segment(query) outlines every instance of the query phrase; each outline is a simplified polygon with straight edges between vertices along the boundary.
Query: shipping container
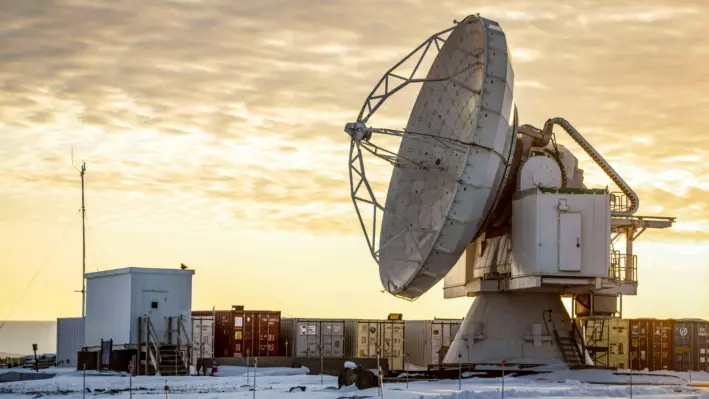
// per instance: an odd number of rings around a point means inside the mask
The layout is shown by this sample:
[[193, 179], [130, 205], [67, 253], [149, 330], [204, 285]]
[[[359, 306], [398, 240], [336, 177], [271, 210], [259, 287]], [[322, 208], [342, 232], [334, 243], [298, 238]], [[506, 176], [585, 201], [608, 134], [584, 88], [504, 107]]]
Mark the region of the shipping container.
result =
[[674, 364], [673, 348], [674, 340], [674, 320], [653, 320], [650, 322], [651, 330], [651, 335], [650, 339], [652, 346], [650, 351], [651, 359], [650, 370], [674, 370]]
[[401, 320], [348, 320], [345, 327], [348, 336], [347, 355], [360, 358], [377, 358], [377, 349], [380, 349], [380, 357], [388, 359], [388, 362], [390, 370], [404, 370], [404, 352], [405, 322]]
[[695, 351], [697, 359], [697, 369], [700, 371], [709, 372], [709, 321], [704, 323], [699, 323], [695, 326], [696, 328], [696, 335], [697, 339], [696, 342]]
[[642, 370], [647, 369], [651, 371], [662, 370], [673, 370], [674, 366], [673, 346], [674, 344], [674, 320], [646, 319], [630, 319], [630, 342], [631, 346], [630, 361], [632, 370]]
[[343, 358], [345, 355], [345, 321], [341, 319], [281, 319], [281, 346], [286, 356], [301, 358], [315, 358], [320, 357], [321, 351], [324, 358]]
[[[244, 311], [241, 314], [237, 313], [236, 318], [236, 323], [239, 324], [238, 317], [243, 317], [242, 328], [235, 331], [235, 356], [279, 356], [279, 343], [281, 311]], [[239, 337], [241, 336], [242, 343], [239, 345]]]
[[199, 359], [211, 359], [214, 355], [214, 316], [192, 316], [192, 328], [191, 332], [192, 340], [192, 351], [191, 358], [192, 364], [196, 366]]
[[214, 357], [279, 356], [280, 311], [259, 311], [243, 310], [243, 307], [237, 306], [232, 310], [202, 311], [193, 311], [191, 316], [214, 316]]
[[431, 324], [431, 337], [432, 343], [431, 354], [432, 364], [436, 365], [441, 364], [457, 333], [462, 323], [462, 320], [433, 320]]
[[707, 371], [707, 347], [709, 343], [707, 339], [707, 328], [709, 328], [709, 322], [701, 319], [681, 319], [676, 321], [674, 328], [674, 345], [673, 349], [674, 359], [674, 371]]
[[648, 342], [648, 338], [650, 329], [648, 320], [638, 319], [631, 319], [629, 323], [630, 332], [629, 336], [630, 342], [630, 366], [632, 370], [640, 370], [649, 369], [649, 365], [650, 353], [649, 355], [650, 346]]
[[627, 319], [611, 318], [604, 318], [592, 319], [583, 319], [584, 340], [588, 350], [597, 365], [602, 366], [614, 367], [620, 369], [624, 369], [629, 368], [629, 322]]
[[57, 325], [56, 363], [58, 367], [66, 367], [77, 368], [78, 352], [80, 352], [84, 346], [84, 318], [79, 317], [73, 318], [57, 318]]
[[192, 317], [213, 317], [213, 334], [214, 338], [213, 345], [213, 349], [214, 357], [234, 357], [234, 319], [232, 311], [228, 310], [220, 310], [214, 311], [211, 310], [207, 311], [192, 311]]
[[450, 347], [462, 323], [462, 319], [435, 319], [433, 320], [409, 320], [405, 321], [405, 335], [404, 339], [405, 355], [405, 362], [414, 366], [423, 367], [440, 363]]

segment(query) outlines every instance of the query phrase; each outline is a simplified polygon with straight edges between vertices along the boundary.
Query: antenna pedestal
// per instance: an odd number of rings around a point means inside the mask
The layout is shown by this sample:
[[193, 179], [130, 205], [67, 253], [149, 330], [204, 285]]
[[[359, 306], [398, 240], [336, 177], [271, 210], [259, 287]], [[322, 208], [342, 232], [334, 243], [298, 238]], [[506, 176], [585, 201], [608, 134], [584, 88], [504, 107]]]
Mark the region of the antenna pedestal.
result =
[[508, 363], [533, 364], [584, 363], [583, 357], [572, 351], [573, 347], [567, 343], [574, 342], [572, 322], [563, 305], [560, 295], [551, 293], [500, 292], [478, 294], [444, 359], [445, 364], [468, 363], [500, 363], [504, 360]]

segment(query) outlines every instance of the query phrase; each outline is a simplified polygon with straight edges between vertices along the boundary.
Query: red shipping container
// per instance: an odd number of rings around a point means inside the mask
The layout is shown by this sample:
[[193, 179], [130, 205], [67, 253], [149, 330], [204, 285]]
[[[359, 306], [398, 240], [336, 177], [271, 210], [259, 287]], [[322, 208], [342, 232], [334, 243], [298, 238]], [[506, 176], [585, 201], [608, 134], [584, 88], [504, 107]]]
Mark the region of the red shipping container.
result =
[[280, 319], [281, 311], [255, 311], [243, 310], [243, 307], [234, 307], [234, 310], [202, 311], [192, 311], [193, 316], [214, 316], [214, 357], [241, 357], [252, 356], [262, 357], [267, 356], [279, 356]]
[[249, 356], [279, 356], [279, 348], [280, 324], [281, 313], [278, 311], [244, 311], [243, 315], [242, 342], [241, 349], [242, 349], [241, 355], [246, 357], [247, 351]]

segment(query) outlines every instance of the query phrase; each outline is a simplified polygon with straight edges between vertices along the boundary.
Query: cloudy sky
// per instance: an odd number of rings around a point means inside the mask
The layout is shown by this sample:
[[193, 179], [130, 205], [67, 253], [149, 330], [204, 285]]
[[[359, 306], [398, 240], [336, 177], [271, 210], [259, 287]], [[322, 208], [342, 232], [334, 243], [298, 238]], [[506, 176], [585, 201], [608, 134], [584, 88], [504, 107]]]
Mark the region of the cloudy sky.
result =
[[[626, 316], [709, 317], [709, 290], [709, 171], [705, 114], [709, 106], [709, 45], [706, 40], [709, 6], [705, 1], [497, 1], [493, 2], [400, 0], [320, 1], [153, 0], [149, 1], [39, 0], [0, 0], [0, 194], [0, 319], [46, 319], [80, 313], [81, 241], [79, 175], [71, 164], [86, 160], [88, 271], [128, 266], [177, 267], [182, 262], [194, 268], [194, 308], [228, 307], [232, 304], [284, 310], [285, 315], [379, 317], [398, 310], [406, 317], [463, 317], [471, 300], [443, 300], [438, 287], [411, 304], [381, 293], [377, 268], [369, 256], [349, 196], [347, 165], [348, 142], [342, 126], [355, 118], [364, 99], [385, 70], [431, 34], [474, 12], [498, 20], [506, 31], [514, 59], [516, 100], [523, 123], [542, 124], [547, 117], [564, 116], [574, 123], [641, 195], [641, 213], [678, 216], [673, 231], [645, 233], [638, 243], [640, 294], [624, 301]], [[590, 185], [610, 184], [587, 158], [581, 157]], [[391, 123], [407, 120], [408, 114], [391, 112]], [[400, 94], [403, 99], [415, 97], [415, 89]]]

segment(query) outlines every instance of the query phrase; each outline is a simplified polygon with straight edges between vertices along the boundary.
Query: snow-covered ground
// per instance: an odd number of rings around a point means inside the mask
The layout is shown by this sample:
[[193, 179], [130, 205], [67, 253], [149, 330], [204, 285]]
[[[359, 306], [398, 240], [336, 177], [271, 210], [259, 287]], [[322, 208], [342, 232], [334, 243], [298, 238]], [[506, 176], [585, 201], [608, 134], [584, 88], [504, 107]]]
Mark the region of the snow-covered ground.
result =
[[[505, 397], [583, 398], [594, 397], [630, 397], [630, 386], [621, 384], [629, 383], [631, 376], [619, 375], [611, 371], [591, 370], [576, 371], [559, 369], [549, 373], [520, 377], [505, 377]], [[186, 377], [132, 377], [133, 395], [149, 398], [153, 395], [165, 395], [164, 386], [169, 386], [168, 396], [181, 399], [208, 398], [253, 398], [253, 368], [249, 372], [248, 381], [245, 367], [221, 367], [217, 377], [198, 376]], [[120, 399], [128, 398], [129, 377], [120, 373], [103, 374], [96, 372], [87, 373], [85, 380], [82, 372], [57, 369], [61, 372], [52, 379], [15, 382], [0, 384], [0, 398], [32, 398], [40, 395], [44, 398], [80, 398], [83, 384], [87, 387], [86, 397], [109, 397]], [[326, 399], [349, 398], [375, 398], [379, 396], [378, 389], [359, 391], [353, 386], [337, 390], [337, 378], [329, 376], [307, 375], [308, 369], [263, 368], [256, 371], [256, 388], [255, 397], [265, 399], [286, 398], [301, 399], [305, 398]], [[501, 398], [501, 378], [480, 378], [462, 380], [460, 387], [457, 380], [426, 382], [394, 383], [385, 384], [384, 397], [388, 399], [452, 399]], [[635, 384], [632, 388], [633, 398], [696, 398], [709, 399], [709, 389], [690, 386], [688, 373], [646, 373], [651, 375], [639, 375], [636, 371], [632, 377]], [[709, 373], [692, 373], [692, 382], [703, 382], [709, 385]]]

